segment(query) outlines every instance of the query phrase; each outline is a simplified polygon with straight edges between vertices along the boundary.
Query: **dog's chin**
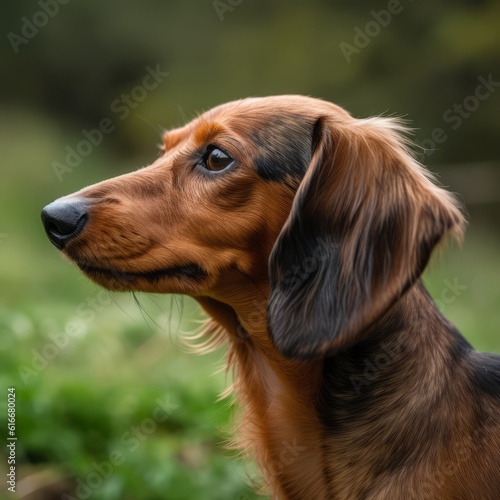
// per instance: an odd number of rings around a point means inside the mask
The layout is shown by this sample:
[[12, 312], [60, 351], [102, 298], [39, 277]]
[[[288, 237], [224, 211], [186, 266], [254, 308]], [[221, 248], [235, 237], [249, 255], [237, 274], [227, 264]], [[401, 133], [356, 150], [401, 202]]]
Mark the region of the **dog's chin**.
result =
[[206, 271], [196, 264], [190, 264], [179, 266], [175, 266], [144, 271], [126, 271], [115, 268], [108, 268], [95, 266], [82, 263], [76, 262], [77, 265], [84, 274], [93, 281], [106, 289], [114, 291], [138, 291], [154, 293], [193, 293], [206, 280], [207, 275]]

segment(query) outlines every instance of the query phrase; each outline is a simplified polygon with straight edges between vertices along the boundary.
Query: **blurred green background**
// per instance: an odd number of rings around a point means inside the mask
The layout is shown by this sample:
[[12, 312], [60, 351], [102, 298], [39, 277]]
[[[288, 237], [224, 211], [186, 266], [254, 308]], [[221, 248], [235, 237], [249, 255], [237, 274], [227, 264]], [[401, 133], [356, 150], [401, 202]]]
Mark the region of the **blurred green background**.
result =
[[[7, 387], [17, 388], [17, 490], [20, 498], [166, 499], [248, 499], [256, 497], [246, 485], [256, 471], [223, 447], [232, 413], [230, 399], [216, 400], [229, 381], [215, 369], [224, 364], [222, 351], [203, 357], [184, 353], [178, 332], [194, 330], [200, 317], [197, 306], [188, 298], [103, 293], [62, 259], [43, 234], [39, 213], [44, 204], [83, 186], [146, 165], [156, 157], [161, 127], [175, 127], [216, 104], [245, 96], [298, 92], [334, 101], [360, 117], [379, 114], [404, 116], [413, 125], [421, 159], [468, 207], [469, 227], [463, 249], [450, 248], [427, 272], [425, 280], [442, 310], [478, 349], [500, 352], [499, 232], [500, 170], [500, 4], [494, 0], [391, 2], [223, 0], [168, 0], [85, 2], [81, 0], [15, 1], [4, 3], [1, 18], [0, 140], [1, 162], [0, 230], [0, 428], [6, 429]], [[86, 150], [82, 142], [108, 117], [114, 130], [103, 134], [100, 143]], [[61, 170], [70, 147], [85, 152], [77, 165]], [[162, 72], [154, 89], [140, 90], [148, 69]], [[7, 466], [6, 447], [0, 447], [0, 470], [4, 478]]]

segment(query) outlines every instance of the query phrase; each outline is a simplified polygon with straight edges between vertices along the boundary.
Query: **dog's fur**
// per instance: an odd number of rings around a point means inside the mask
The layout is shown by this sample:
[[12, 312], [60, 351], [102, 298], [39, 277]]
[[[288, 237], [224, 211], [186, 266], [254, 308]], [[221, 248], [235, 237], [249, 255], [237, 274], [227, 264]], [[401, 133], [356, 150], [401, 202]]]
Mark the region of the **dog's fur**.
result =
[[[208, 346], [223, 339], [229, 344], [229, 363], [235, 368], [235, 389], [243, 412], [237, 436], [239, 446], [256, 459], [273, 498], [304, 499], [500, 499], [500, 357], [477, 352], [441, 314], [419, 280], [434, 248], [448, 235], [460, 238], [465, 223], [454, 197], [435, 185], [429, 173], [409, 154], [400, 123], [388, 118], [355, 119], [335, 104], [300, 96], [241, 99], [215, 108], [185, 126], [165, 133], [162, 155], [147, 168], [93, 185], [61, 200], [84, 202], [89, 219], [83, 230], [68, 242], [63, 251], [87, 276], [108, 289], [187, 294], [195, 298], [214, 321], [207, 330]], [[235, 161], [226, 169], [216, 172], [206, 169], [207, 155], [216, 147]]]

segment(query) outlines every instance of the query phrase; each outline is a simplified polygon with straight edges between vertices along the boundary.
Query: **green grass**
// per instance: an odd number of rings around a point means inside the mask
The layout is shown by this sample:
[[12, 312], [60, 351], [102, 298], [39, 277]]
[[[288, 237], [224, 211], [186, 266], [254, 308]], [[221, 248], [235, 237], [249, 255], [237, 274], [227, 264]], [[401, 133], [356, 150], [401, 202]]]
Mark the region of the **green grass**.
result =
[[[45, 203], [94, 181], [121, 173], [106, 168], [111, 159], [99, 150], [59, 184], [50, 166], [71, 139], [42, 119], [5, 113], [0, 119], [1, 135], [0, 146], [5, 156], [0, 207], [0, 245], [2, 287], [0, 298], [0, 388], [0, 427], [5, 428], [6, 387], [17, 387], [18, 478], [29, 477], [31, 485], [42, 484], [41, 470], [50, 478], [52, 492], [74, 494], [77, 484], [85, 484], [94, 499], [248, 499], [256, 497], [245, 485], [246, 473], [254, 470], [223, 448], [232, 411], [228, 400], [218, 401], [218, 395], [226, 385], [223, 373], [213, 374], [223, 362], [222, 351], [201, 357], [181, 351], [178, 332], [193, 329], [200, 312], [188, 298], [138, 295], [142, 313], [131, 295], [111, 294], [111, 299], [61, 258], [46, 239], [39, 221], [39, 211]], [[477, 349], [500, 352], [500, 339], [497, 334], [500, 317], [500, 291], [497, 281], [500, 258], [498, 252], [499, 242], [487, 221], [493, 210], [471, 210], [471, 224], [463, 251], [452, 247], [426, 272], [425, 281], [445, 312]], [[451, 292], [449, 283], [462, 285], [458, 293]], [[170, 411], [158, 413], [159, 400]], [[64, 333], [68, 326], [78, 331], [71, 336]], [[131, 160], [121, 171], [136, 168]], [[39, 354], [52, 358], [45, 365]], [[83, 499], [88, 491], [80, 485]], [[1, 450], [0, 463], [7, 463]]]
[[[18, 311], [0, 311], [1, 333], [0, 363], [2, 388], [16, 386], [17, 396], [18, 458], [30, 467], [54, 469], [60, 477], [79, 478], [88, 484], [94, 463], [109, 462], [113, 453], [121, 456], [112, 473], [92, 495], [95, 499], [159, 498], [169, 492], [166, 498], [235, 498], [241, 494], [249, 494], [244, 485], [244, 470], [240, 464], [224, 451], [225, 429], [231, 417], [229, 400], [216, 401], [225, 386], [224, 375], [215, 373], [221, 353], [206, 356], [202, 359], [182, 351], [175, 332], [169, 330], [167, 317], [162, 313], [156, 316], [157, 326], [140, 314], [136, 305], [128, 296], [118, 296], [83, 327], [78, 337], [64, 335], [65, 314], [57, 304], [52, 313], [48, 302], [42, 307], [24, 304]], [[185, 317], [195, 316], [193, 303], [185, 305]], [[146, 296], [139, 299], [146, 309], [151, 304]], [[5, 413], [4, 397], [0, 406], [2, 417]], [[54, 333], [58, 333], [59, 347], [54, 342]], [[73, 310], [69, 308], [67, 318], [74, 318]], [[122, 310], [132, 311], [132, 318]], [[21, 467], [18, 473], [29, 472]], [[166, 310], [169, 303], [163, 298]]]

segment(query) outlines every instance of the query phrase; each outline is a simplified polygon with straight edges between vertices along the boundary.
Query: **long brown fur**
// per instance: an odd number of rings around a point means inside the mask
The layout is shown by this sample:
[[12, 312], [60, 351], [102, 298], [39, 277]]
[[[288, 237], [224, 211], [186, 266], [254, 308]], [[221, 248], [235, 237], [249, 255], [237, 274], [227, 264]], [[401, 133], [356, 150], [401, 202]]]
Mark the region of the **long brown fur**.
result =
[[[273, 499], [457, 499], [498, 500], [500, 496], [500, 364], [499, 356], [477, 353], [437, 309], [419, 279], [435, 247], [450, 235], [460, 239], [465, 222], [457, 203], [410, 154], [403, 125], [388, 118], [356, 119], [334, 104], [302, 96], [277, 96], [242, 100], [222, 105], [201, 115], [186, 126], [166, 133], [162, 155], [151, 166], [89, 187], [57, 201], [58, 214], [71, 204], [86, 213], [79, 226], [58, 245], [92, 280], [111, 290], [186, 294], [195, 298], [212, 319], [194, 338], [202, 351], [227, 343], [229, 364], [234, 370], [234, 388], [241, 412], [235, 440], [237, 447], [256, 460]], [[234, 160], [230, 167], [217, 173], [207, 168], [207, 159], [215, 147]], [[59, 238], [52, 213], [47, 206], [45, 227], [52, 240]]]

